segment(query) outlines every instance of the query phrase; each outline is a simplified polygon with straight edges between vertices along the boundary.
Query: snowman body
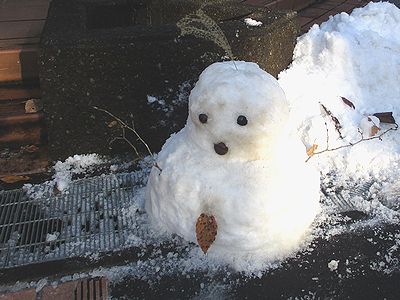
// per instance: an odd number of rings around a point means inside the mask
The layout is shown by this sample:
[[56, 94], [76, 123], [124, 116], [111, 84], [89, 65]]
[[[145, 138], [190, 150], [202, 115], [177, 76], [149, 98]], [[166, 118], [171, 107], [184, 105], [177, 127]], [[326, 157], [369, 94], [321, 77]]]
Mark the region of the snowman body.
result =
[[259, 257], [272, 261], [283, 258], [296, 250], [304, 238], [319, 209], [319, 174], [305, 163], [305, 148], [291, 132], [287, 125], [289, 111], [284, 94], [276, 80], [253, 63], [241, 62], [225, 62], [212, 64], [201, 75], [189, 98], [189, 116], [186, 126], [179, 132], [168, 139], [157, 158], [157, 166], [152, 169], [147, 187], [146, 209], [153, 225], [196, 243], [196, 220], [203, 213], [214, 216], [218, 225], [218, 234], [208, 253], [223, 260], [234, 260], [243, 257]]

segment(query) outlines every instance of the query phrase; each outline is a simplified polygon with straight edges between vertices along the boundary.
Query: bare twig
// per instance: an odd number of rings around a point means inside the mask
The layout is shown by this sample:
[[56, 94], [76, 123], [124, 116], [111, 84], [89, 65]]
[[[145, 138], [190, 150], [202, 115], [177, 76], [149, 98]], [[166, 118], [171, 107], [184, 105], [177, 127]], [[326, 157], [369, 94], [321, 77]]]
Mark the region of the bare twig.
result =
[[338, 119], [334, 116], [330, 110], [326, 108], [326, 106], [321, 103], [319, 103], [323, 109], [326, 114], [331, 118], [335, 125], [335, 128], [338, 133], [340, 138], [343, 139], [343, 137], [341, 131], [342, 127]]
[[327, 123], [325, 120], [324, 125], [325, 123], [326, 133], [326, 149], [325, 149], [326, 151], [329, 147], [329, 132]]
[[[126, 130], [128, 130], [132, 132], [137, 138], [145, 147], [150, 156], [154, 157], [153, 153], [151, 151], [149, 146], [148, 145], [138, 133], [135, 129], [133, 121], [132, 120], [132, 125], [130, 126], [125, 122], [110, 112], [104, 109], [94, 106], [93, 107], [94, 109], [105, 113], [114, 119], [118, 122], [122, 131], [122, 135], [118, 137], [113, 138], [110, 142], [110, 144], [116, 141], [117, 140], [123, 140], [134, 150], [136, 155], [140, 158], [142, 158], [141, 157], [137, 149], [126, 137]], [[154, 166], [161, 171], [163, 171], [162, 170], [155, 161]]]
[[[395, 127], [393, 127], [389, 128], [380, 134], [380, 135], [367, 138], [364, 138], [362, 133], [360, 130], [358, 131], [361, 135], [361, 139], [353, 143], [349, 142], [349, 144], [342, 145], [334, 148], [329, 148], [329, 147], [328, 143], [326, 149], [319, 152], [314, 152], [313, 155], [307, 158], [306, 162], [308, 162], [313, 156], [321, 154], [326, 152], [330, 152], [349, 147], [354, 146], [360, 143], [376, 139], [382, 140], [382, 137], [386, 134], [391, 131], [396, 131], [398, 128], [398, 124], [394, 122]], [[328, 138], [327, 136], [327, 140], [328, 142]]]

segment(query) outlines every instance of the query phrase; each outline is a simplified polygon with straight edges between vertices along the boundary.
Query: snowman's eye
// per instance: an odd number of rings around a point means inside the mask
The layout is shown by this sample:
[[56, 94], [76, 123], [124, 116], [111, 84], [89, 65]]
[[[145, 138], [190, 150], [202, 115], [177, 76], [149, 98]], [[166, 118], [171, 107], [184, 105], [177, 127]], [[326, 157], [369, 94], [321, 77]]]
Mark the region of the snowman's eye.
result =
[[248, 121], [246, 117], [242, 115], [240, 115], [237, 119], [237, 124], [241, 126], [243, 126], [247, 125]]
[[208, 117], [206, 114], [200, 114], [199, 117], [199, 121], [204, 124], [207, 123]]

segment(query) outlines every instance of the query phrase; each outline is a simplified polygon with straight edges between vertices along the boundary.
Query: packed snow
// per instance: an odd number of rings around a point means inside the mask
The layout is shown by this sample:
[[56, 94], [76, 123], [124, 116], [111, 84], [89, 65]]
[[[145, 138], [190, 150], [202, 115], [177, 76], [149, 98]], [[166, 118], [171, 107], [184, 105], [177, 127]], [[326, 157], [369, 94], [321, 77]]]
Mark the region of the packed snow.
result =
[[328, 267], [330, 271], [334, 271], [338, 269], [339, 261], [337, 260], [332, 260], [328, 263]]
[[99, 155], [95, 154], [89, 154], [85, 155], [75, 155], [66, 159], [64, 162], [59, 161], [54, 165], [54, 169], [55, 173], [53, 177], [54, 182], [56, 186], [59, 191], [65, 191], [68, 187], [72, 179], [73, 175], [81, 174], [86, 172], [95, 166], [100, 164], [104, 162], [104, 161]]
[[[292, 65], [278, 77], [288, 100], [291, 115], [286, 119], [286, 106], [267, 102], [264, 107], [257, 92], [263, 89], [264, 84], [253, 77], [251, 64], [226, 62], [213, 65], [204, 71], [190, 97], [188, 121], [185, 128], [168, 140], [159, 155], [158, 164], [162, 171], [154, 168], [150, 177], [147, 210], [154, 225], [179, 235], [190, 241], [196, 242], [195, 222], [201, 212], [207, 212], [220, 220], [217, 237], [208, 254], [212, 257], [217, 256], [223, 261], [233, 257], [232, 263], [238, 270], [250, 267], [240, 258], [243, 253], [258, 253], [250, 259], [261, 258], [266, 261], [284, 257], [294, 248], [259, 234], [275, 228], [282, 233], [289, 225], [278, 218], [275, 224], [270, 224], [268, 212], [263, 217], [258, 224], [257, 217], [262, 216], [265, 206], [258, 199], [276, 199], [266, 187], [272, 183], [281, 188], [289, 186], [301, 196], [303, 191], [295, 182], [300, 180], [312, 199], [313, 177], [301, 175], [302, 166], [298, 163], [286, 169], [293, 177], [271, 179], [266, 170], [279, 170], [291, 158], [295, 162], [306, 150], [281, 144], [281, 140], [289, 141], [287, 128], [295, 128], [306, 149], [315, 148], [306, 161], [324, 176], [323, 183], [351, 190], [342, 196], [352, 208], [392, 221], [398, 219], [398, 213], [383, 204], [385, 196], [381, 191], [389, 191], [391, 206], [395, 207], [399, 201], [398, 186], [395, 182], [399, 175], [400, 139], [396, 123], [377, 118], [377, 113], [391, 113], [395, 121], [400, 119], [400, 54], [400, 36], [393, 33], [400, 32], [400, 10], [390, 3], [371, 3], [365, 7], [354, 10], [353, 14], [340, 13], [320, 26], [314, 25], [308, 33], [299, 38], [295, 51]], [[304, 217], [309, 222], [317, 208], [302, 200], [302, 196], [292, 197], [288, 194], [280, 198], [296, 199], [302, 205], [287, 219], [294, 220]], [[238, 126], [232, 120], [241, 115], [244, 110], [253, 120], [261, 113], [266, 123], [255, 122], [262, 127]], [[305, 222], [293, 236], [299, 237], [309, 223]], [[368, 188], [360, 187], [358, 194], [354, 187], [363, 182], [368, 184]], [[265, 157], [271, 158], [276, 164], [265, 165]], [[276, 97], [276, 92], [270, 90], [267, 99]], [[278, 246], [274, 249], [264, 247], [270, 242]], [[368, 201], [360, 196], [362, 192], [372, 198]], [[246, 202], [249, 198], [255, 202]], [[306, 211], [310, 216], [303, 216]]]
[[[227, 261], [239, 270], [247, 270], [262, 262], [270, 263], [288, 256], [298, 249], [319, 210], [319, 174], [305, 162], [306, 149], [288, 127], [288, 108], [284, 93], [275, 79], [253, 63], [233, 61], [211, 64], [201, 75], [189, 98], [189, 115], [186, 126], [167, 141], [158, 156], [157, 165], [153, 169], [149, 179], [146, 208], [153, 225], [170, 233], [175, 233], [189, 241], [196, 242], [196, 221], [202, 213], [214, 216], [218, 227], [216, 239], [207, 254], [223, 261]], [[308, 178], [306, 183], [298, 178]]]
[[[285, 93], [291, 112], [288, 126], [295, 126], [305, 147], [302, 154], [313, 145], [318, 145], [316, 152], [353, 143], [361, 138], [376, 137], [394, 125], [375, 120], [373, 114], [383, 112], [392, 112], [396, 122], [400, 119], [400, 38], [400, 10], [390, 3], [372, 3], [363, 8], [357, 9], [350, 15], [343, 13], [335, 16], [320, 26], [315, 25], [298, 40], [292, 65], [279, 75], [279, 82]], [[321, 212], [316, 218], [309, 240], [317, 237], [328, 241], [337, 235], [362, 228], [373, 228], [373, 234], [364, 239], [372, 245], [379, 244], [379, 251], [366, 258], [358, 255], [339, 261], [336, 255], [324, 261], [323, 268], [334, 271], [343, 278], [362, 277], [364, 267], [387, 275], [400, 270], [399, 250], [400, 246], [400, 232], [384, 232], [378, 225], [382, 223], [399, 224], [400, 184], [396, 181], [399, 175], [400, 132], [391, 130], [379, 138], [361, 142], [356, 145], [316, 154], [305, 164], [317, 168], [323, 176], [322, 184], [342, 188], [341, 195], [369, 218], [347, 223], [346, 217], [335, 214], [339, 208], [324, 204]], [[222, 221], [231, 225], [228, 237], [238, 233], [239, 241], [230, 249], [241, 252], [245, 244], [241, 238], [248, 239], [241, 227], [253, 222], [244, 223], [238, 213], [257, 218], [261, 207], [250, 207], [249, 195], [236, 200], [238, 190], [245, 195], [247, 180], [259, 180], [250, 167], [254, 162], [247, 162], [246, 151], [229, 156], [223, 155], [209, 160], [214, 149], [206, 149], [208, 129], [202, 136], [194, 124], [197, 120], [198, 110], [193, 120], [189, 117], [187, 127], [191, 128], [192, 136], [188, 129], [172, 137], [164, 147], [176, 154], [180, 143], [182, 156], [171, 155], [170, 159], [178, 164], [171, 169], [164, 164], [167, 155], [165, 151], [160, 153], [160, 169], [154, 168], [152, 177], [160, 177], [171, 171], [171, 182], [183, 180], [188, 182], [179, 191], [182, 203], [169, 199], [173, 188], [166, 188], [168, 180], [154, 178], [160, 182], [160, 190], [168, 189], [166, 201], [172, 201], [174, 212], [167, 207], [162, 211], [167, 216], [159, 217], [150, 211], [153, 223], [166, 224], [173, 233], [189, 227], [181, 235], [195, 242], [194, 225], [198, 216], [190, 212], [180, 213], [181, 206], [203, 195], [211, 195], [206, 184], [212, 178], [220, 182], [221, 186], [210, 188], [214, 194], [233, 179], [234, 190], [222, 196], [239, 202], [227, 216], [233, 218]], [[153, 232], [141, 237], [143, 242], [172, 239], [178, 246], [165, 254], [158, 249], [148, 257], [145, 247], [138, 256], [143, 258], [123, 266], [95, 269], [90, 275], [105, 275], [114, 283], [126, 276], [151, 283], [161, 281], [161, 277], [172, 275], [193, 276], [190, 272], [207, 270], [211, 273], [223, 272], [229, 286], [232, 274], [221, 266], [221, 259], [215, 260], [212, 251], [218, 249], [218, 238], [225, 232], [222, 228], [208, 254], [204, 255], [198, 247], [167, 234], [161, 238]], [[132, 201], [132, 205], [123, 212], [127, 214], [140, 214], [143, 226], [147, 226], [147, 216], [144, 211], [144, 189]], [[180, 169], [183, 162], [197, 171], [194, 182], [185, 177], [178, 179], [174, 168]], [[224, 130], [229, 122], [234, 127], [236, 120], [220, 114], [217, 119], [209, 116], [208, 120], [222, 122], [217, 131]], [[285, 122], [281, 120], [273, 124], [272, 136], [282, 135]], [[218, 162], [231, 159], [242, 168], [227, 168]], [[250, 274], [261, 277], [268, 268], [277, 268], [280, 264], [271, 264], [262, 270]], [[332, 116], [340, 122], [342, 139], [340, 138]], [[87, 272], [65, 278], [66, 281], [87, 276]], [[198, 164], [202, 163], [207, 160], [207, 171], [200, 172]], [[18, 286], [41, 286], [43, 283], [18, 283]], [[201, 157], [187, 155], [200, 149], [204, 152]], [[298, 217], [305, 210], [301, 205], [292, 217]], [[226, 95], [222, 93], [221, 103], [209, 107], [218, 110]], [[300, 255], [313, 251], [312, 245], [304, 249]], [[341, 97], [351, 100], [355, 109], [344, 102]], [[261, 193], [264, 186], [254, 186], [255, 193]], [[220, 142], [220, 136], [213, 135], [212, 143]], [[260, 151], [254, 151], [252, 157], [260, 157]], [[321, 107], [321, 103], [330, 111], [330, 116]], [[233, 101], [238, 93], [228, 93]], [[374, 135], [372, 131], [374, 125], [380, 130]], [[226, 174], [223, 180], [217, 178], [217, 174]], [[198, 288], [208, 290], [202, 281]], [[296, 190], [288, 178], [289, 189]], [[320, 276], [312, 277], [312, 281], [320, 281]], [[193, 147], [188, 149], [188, 141], [193, 142]], [[235, 115], [243, 111], [229, 111]], [[136, 227], [131, 238], [135, 240]], [[192, 164], [193, 157], [200, 160]], [[282, 115], [281, 111], [270, 118]], [[187, 135], [188, 140], [184, 141], [182, 135]], [[282, 155], [288, 149], [282, 147]], [[226, 208], [221, 206], [217, 214]], [[213, 209], [206, 200], [207, 208]], [[239, 177], [244, 178], [245, 182], [239, 181]], [[256, 114], [263, 107], [255, 109]], [[176, 221], [167, 219], [175, 217]], [[299, 181], [304, 182], [304, 176]]]
[[260, 21], [255, 20], [251, 18], [245, 18], [244, 21], [247, 26], [250, 26], [257, 27], [262, 25], [262, 22]]
[[[367, 4], [367, 7], [355, 9], [352, 14], [342, 13], [331, 18], [320, 26], [314, 25], [307, 34], [300, 37], [294, 51], [293, 63], [288, 69], [280, 74], [279, 81], [285, 92], [292, 111], [292, 119], [307, 147], [317, 144], [318, 150], [331, 149], [347, 145], [343, 149], [321, 153], [310, 159], [309, 163], [314, 164], [324, 175], [332, 171], [344, 179], [363, 180], [369, 178], [389, 184], [399, 176], [400, 135], [399, 131], [390, 130], [380, 138], [376, 138], [391, 128], [395, 129], [397, 125], [381, 122], [373, 115], [377, 113], [392, 112], [395, 120], [400, 120], [400, 34], [400, 10], [395, 5], [385, 2]], [[356, 145], [347, 147], [349, 145], [374, 136], [375, 139], [361, 142]], [[331, 116], [321, 109], [321, 104], [330, 111]], [[341, 128], [337, 129], [332, 117], [336, 118]], [[342, 97], [351, 102], [354, 108], [344, 102]], [[373, 125], [377, 127], [375, 135], [371, 131]]]

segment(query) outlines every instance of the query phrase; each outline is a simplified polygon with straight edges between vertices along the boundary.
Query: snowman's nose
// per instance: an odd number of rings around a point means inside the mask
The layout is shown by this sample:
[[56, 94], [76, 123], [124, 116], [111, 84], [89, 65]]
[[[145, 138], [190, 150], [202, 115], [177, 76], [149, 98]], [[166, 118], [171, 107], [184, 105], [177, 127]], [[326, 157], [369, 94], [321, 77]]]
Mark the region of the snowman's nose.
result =
[[228, 151], [229, 150], [227, 146], [222, 142], [221, 142], [217, 144], [214, 144], [214, 149], [217, 154], [221, 155], [225, 155]]

